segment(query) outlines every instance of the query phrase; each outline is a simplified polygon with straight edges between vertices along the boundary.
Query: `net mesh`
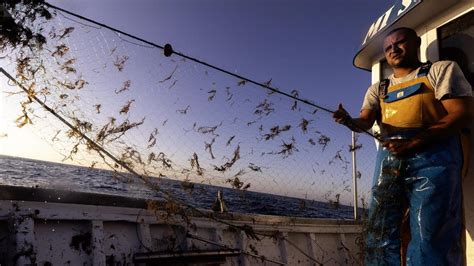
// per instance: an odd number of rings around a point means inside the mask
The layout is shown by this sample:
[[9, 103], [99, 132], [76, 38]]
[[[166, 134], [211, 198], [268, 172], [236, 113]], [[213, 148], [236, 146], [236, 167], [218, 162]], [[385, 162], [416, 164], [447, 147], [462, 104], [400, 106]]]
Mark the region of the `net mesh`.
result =
[[[351, 218], [353, 210], [343, 205], [353, 205], [351, 150], [355, 149], [362, 164], [358, 164], [358, 179], [368, 183], [373, 169], [371, 162], [363, 159], [372, 157], [374, 142], [368, 137], [359, 137], [357, 146], [351, 147], [351, 132], [333, 122], [331, 115], [312, 107], [251, 83], [244, 79], [239, 79], [177, 55], [165, 57], [161, 48], [82, 19], [51, 9], [52, 19], [38, 18], [29, 26], [47, 39], [43, 45], [4, 48], [3, 66], [27, 89], [27, 93], [18, 92], [18, 86], [8, 88], [10, 100], [21, 102], [18, 109], [17, 127], [30, 126], [64, 156], [64, 162], [112, 170], [116, 173], [114, 177], [124, 182], [135, 183], [137, 178], [126, 173], [128, 169], [140, 175], [159, 195], [183, 200], [191, 206], [210, 208], [218, 190], [224, 190], [224, 198], [233, 193], [243, 200], [248, 195], [276, 195], [273, 202], [253, 208], [252, 203], [235, 204], [233, 211], [254, 212], [268, 211], [271, 205], [281, 205], [297, 211], [279, 211], [280, 215]], [[300, 98], [305, 97], [297, 90], [278, 89], [278, 78], [268, 78], [260, 83]], [[34, 97], [42, 101], [61, 117], [73, 126], [72, 130], [34, 101]], [[359, 194], [361, 201], [366, 202], [368, 185], [361, 182]], [[296, 208], [291, 207], [289, 199], [296, 200]]]

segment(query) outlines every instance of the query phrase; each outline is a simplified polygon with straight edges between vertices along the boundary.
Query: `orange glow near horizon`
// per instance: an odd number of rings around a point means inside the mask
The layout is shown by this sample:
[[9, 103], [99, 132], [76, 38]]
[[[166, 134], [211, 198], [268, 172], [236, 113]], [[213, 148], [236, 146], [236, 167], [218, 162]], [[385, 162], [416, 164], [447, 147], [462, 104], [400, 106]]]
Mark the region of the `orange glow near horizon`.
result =
[[[56, 162], [61, 162], [63, 158], [53, 147], [42, 138], [38, 134], [36, 125], [26, 125], [21, 128], [17, 127], [15, 120], [21, 115], [21, 108], [19, 102], [15, 102], [13, 99], [18, 97], [14, 96], [8, 97], [4, 86], [2, 86], [1, 94], [0, 111], [1, 122], [0, 125], [0, 154], [5, 155], [35, 159]], [[67, 164], [71, 162], [63, 162]]]
[[[8, 83], [6, 78], [2, 76], [0, 79], [0, 116], [1, 120], [0, 125], [0, 154], [5, 155], [54, 162], [78, 165], [83, 165], [76, 161], [68, 160], [64, 161], [64, 156], [58, 149], [53, 147], [46, 139], [42, 131], [49, 130], [43, 125], [39, 125], [35, 121], [40, 122], [41, 117], [32, 117], [33, 124], [27, 124], [20, 128], [16, 124], [15, 120], [22, 114], [20, 101], [24, 100], [24, 94], [21, 93], [12, 95], [12, 92], [19, 92], [19, 88]], [[34, 112], [41, 116], [42, 111], [39, 106], [33, 103], [31, 108], [39, 108]]]

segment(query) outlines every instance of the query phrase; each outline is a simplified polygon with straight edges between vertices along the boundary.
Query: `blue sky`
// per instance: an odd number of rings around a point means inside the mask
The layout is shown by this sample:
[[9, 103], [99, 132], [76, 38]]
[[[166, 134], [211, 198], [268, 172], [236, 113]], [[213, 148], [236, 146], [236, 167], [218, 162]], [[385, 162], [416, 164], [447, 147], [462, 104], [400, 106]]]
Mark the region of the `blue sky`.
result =
[[210, 63], [259, 81], [273, 80], [273, 84], [286, 91], [298, 89], [302, 96], [330, 108], [334, 108], [341, 101], [351, 113], [357, 114], [365, 91], [370, 82], [370, 73], [353, 67], [352, 60], [370, 24], [392, 5], [393, 1], [356, 0], [314, 1], [264, 0], [141, 0], [134, 1], [118, 0], [104, 0], [98, 1], [83, 0], [79, 1], [49, 1], [50, 3], [140, 37], [158, 44], [171, 43], [176, 50]]
[[[252, 184], [252, 188], [264, 192], [270, 185], [272, 193], [305, 197], [313, 193], [331, 200], [338, 193], [347, 193], [342, 196], [347, 202], [351, 196], [345, 188], [350, 182], [348, 146], [351, 132], [332, 122], [328, 114], [310, 115], [313, 109], [308, 107], [296, 114], [290, 111], [291, 100], [280, 101], [278, 114], [261, 121], [263, 130], [258, 131], [258, 123], [252, 128], [245, 124], [254, 117], [253, 108], [268, 95], [254, 86], [239, 87], [235, 79], [230, 79], [226, 75], [206, 70], [202, 67], [196, 70], [192, 64], [179, 62], [178, 85], [170, 91], [169, 84], [157, 82], [173, 71], [174, 63], [147, 72], [161, 58], [151, 54], [158, 52], [144, 49], [127, 63], [125, 70], [117, 72], [115, 68], [103, 68], [104, 76], [99, 75], [89, 81], [89, 94], [76, 93], [84, 103], [77, 110], [101, 102], [105, 111], [107, 102], [110, 114], [125, 119], [123, 115], [117, 115], [115, 110], [131, 99], [136, 100], [126, 118], [136, 121], [147, 114], [147, 122], [154, 121], [154, 125], [145, 125], [142, 131], [126, 140], [146, 147], [149, 133], [157, 126], [162, 136], [169, 132], [159, 148], [172, 158], [183, 161], [182, 169], [188, 167], [191, 154], [196, 151], [208, 167], [209, 182], [221, 184], [230, 177], [228, 173], [213, 176], [212, 165], [221, 165], [231, 157], [237, 143], [241, 143], [242, 158], [234, 172], [247, 167], [250, 162], [262, 167], [264, 178], [257, 173], [241, 179]], [[360, 0], [348, 1], [224, 0], [173, 0], [141, 1], [107, 0], [99, 1], [84, 0], [80, 1], [49, 1], [54, 5], [158, 44], [170, 43], [179, 52], [260, 82], [272, 80], [272, 85], [286, 92], [297, 89], [302, 97], [333, 110], [341, 101], [352, 114], [357, 115], [366, 89], [370, 84], [370, 73], [353, 67], [352, 61], [371, 23], [391, 6], [393, 2]], [[0, 154], [60, 161], [69, 153], [65, 147], [60, 155], [51, 149], [56, 130], [50, 130], [48, 125], [38, 125], [17, 129], [12, 122], [21, 112], [14, 102], [2, 111], [10, 112], [9, 123], [3, 123], [0, 132], [9, 136], [0, 138]], [[133, 54], [138, 48], [128, 44], [112, 33], [100, 43], [88, 38], [86, 26], [81, 34], [71, 38], [69, 45], [77, 48], [78, 64], [84, 66], [83, 71], [91, 73], [105, 64], [99, 61], [104, 54], [110, 58], [114, 51]], [[227, 118], [214, 147], [215, 160], [204, 150], [203, 143], [213, 143], [212, 137], [192, 132], [195, 114], [206, 114], [197, 126], [212, 126]], [[365, 142], [372, 147], [365, 155], [361, 153], [361, 171], [365, 182], [369, 182], [372, 169], [373, 141], [366, 137]], [[294, 132], [267, 142], [259, 140], [272, 126], [290, 124]], [[285, 159], [275, 153], [262, 157], [260, 153], [270, 154], [289, 141], [296, 136], [300, 152]], [[135, 93], [134, 89], [119, 95], [100, 90], [108, 86], [114, 90], [127, 78], [131, 78], [135, 88], [139, 87], [149, 94]], [[100, 129], [109, 114], [104, 112], [98, 118], [93, 108], [85, 115]], [[227, 107], [225, 86], [231, 86], [230, 90], [242, 100], [232, 107]], [[308, 135], [297, 128], [302, 116], [313, 121]], [[333, 140], [326, 150], [316, 143], [321, 134], [327, 134]], [[176, 122], [165, 129], [162, 115], [166, 112]], [[207, 100], [208, 91], [215, 86], [218, 90], [216, 99], [213, 103]], [[183, 109], [191, 103], [191, 114], [182, 117], [176, 109]], [[164, 94], [158, 94], [152, 84], [165, 86]], [[234, 134], [240, 134], [230, 146], [225, 143]], [[334, 160], [333, 156], [339, 154], [338, 150], [342, 150], [344, 159]], [[232, 120], [235, 116], [239, 118], [240, 127], [234, 127]], [[55, 119], [42, 119], [53, 128]], [[87, 155], [81, 156], [74, 163], [89, 159]], [[164, 103], [159, 101], [165, 93], [169, 98]], [[111, 47], [104, 48], [104, 42], [110, 42]], [[314, 144], [308, 144], [309, 138], [313, 138]], [[120, 149], [111, 147], [112, 152]], [[190, 95], [187, 89], [194, 89]], [[247, 103], [249, 97], [253, 102]], [[76, 110], [70, 109], [72, 115]], [[181, 146], [189, 149], [176, 148]]]

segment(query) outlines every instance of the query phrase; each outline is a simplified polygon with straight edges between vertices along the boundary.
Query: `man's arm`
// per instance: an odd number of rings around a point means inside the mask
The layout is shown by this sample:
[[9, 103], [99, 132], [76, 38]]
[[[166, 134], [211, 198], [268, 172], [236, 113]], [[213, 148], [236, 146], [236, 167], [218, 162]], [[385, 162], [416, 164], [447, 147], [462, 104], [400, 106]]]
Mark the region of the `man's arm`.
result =
[[383, 144], [390, 151], [395, 154], [405, 154], [413, 151], [418, 148], [443, 139], [444, 138], [458, 133], [463, 128], [471, 126], [473, 115], [472, 97], [463, 97], [461, 98], [449, 98], [441, 101], [442, 104], [447, 112], [447, 115], [442, 118], [438, 122], [416, 136], [410, 139], [401, 141], [399, 140], [388, 141]]
[[342, 104], [339, 104], [338, 109], [334, 112], [333, 117], [335, 121], [346, 126], [350, 129], [356, 132], [361, 132], [369, 130], [373, 125], [376, 119], [376, 111], [369, 109], [365, 109], [361, 110], [358, 118], [352, 118], [348, 113], [343, 107]]

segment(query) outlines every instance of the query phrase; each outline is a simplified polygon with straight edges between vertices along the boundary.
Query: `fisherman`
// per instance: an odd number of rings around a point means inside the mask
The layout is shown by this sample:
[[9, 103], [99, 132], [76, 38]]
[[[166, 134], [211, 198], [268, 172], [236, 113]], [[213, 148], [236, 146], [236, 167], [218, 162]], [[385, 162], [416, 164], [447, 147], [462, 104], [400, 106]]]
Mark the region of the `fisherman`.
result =
[[[459, 134], [463, 128], [472, 123], [472, 88], [463, 75], [458, 65], [452, 61], [441, 61], [434, 63], [421, 63], [418, 57], [421, 40], [412, 28], [396, 28], [386, 35], [383, 42], [384, 56], [394, 72], [388, 78], [369, 87], [366, 93], [359, 117], [352, 118], [341, 104], [333, 116], [336, 121], [357, 132], [370, 129], [376, 121], [380, 127], [382, 144], [378, 151], [372, 189], [372, 197], [366, 229], [366, 265], [463, 265], [461, 183], [462, 155]], [[411, 239], [406, 252], [406, 261], [402, 261], [401, 250], [401, 226], [407, 207], [410, 235]]]

